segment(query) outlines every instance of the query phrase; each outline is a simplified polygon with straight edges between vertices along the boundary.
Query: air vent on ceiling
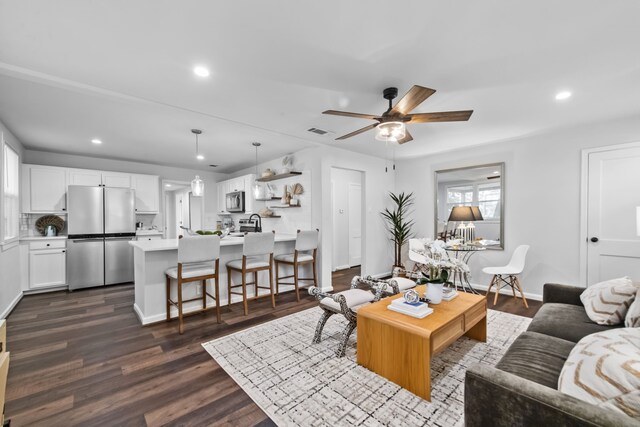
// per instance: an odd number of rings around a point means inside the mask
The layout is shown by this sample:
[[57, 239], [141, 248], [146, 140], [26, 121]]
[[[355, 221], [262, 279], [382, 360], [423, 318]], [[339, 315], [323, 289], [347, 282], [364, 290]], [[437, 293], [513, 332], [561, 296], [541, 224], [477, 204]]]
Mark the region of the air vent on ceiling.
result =
[[330, 132], [317, 128], [313, 127], [307, 130], [310, 132], [315, 133], [320, 135], [324, 135]]
[[495, 175], [491, 176], [489, 176], [486, 178], [490, 180], [493, 179], [499, 179], [500, 177], [500, 175]]
[[213, 167], [215, 167], [213, 168], [220, 166], [215, 164], [211, 164], [208, 166]]

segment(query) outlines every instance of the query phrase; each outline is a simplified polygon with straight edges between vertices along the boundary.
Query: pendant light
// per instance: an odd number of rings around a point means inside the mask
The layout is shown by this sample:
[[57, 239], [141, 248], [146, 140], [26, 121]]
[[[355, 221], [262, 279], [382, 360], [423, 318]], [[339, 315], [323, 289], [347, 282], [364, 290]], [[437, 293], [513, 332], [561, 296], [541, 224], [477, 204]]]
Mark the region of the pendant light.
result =
[[262, 190], [260, 183], [257, 181], [258, 177], [258, 149], [261, 145], [261, 143], [257, 142], [253, 142], [252, 144], [255, 148], [255, 179], [253, 184], [253, 188], [254, 198], [255, 199], [257, 200], [261, 198], [260, 196], [263, 191]]
[[[197, 197], [201, 197], [204, 192], [204, 183], [202, 179], [197, 174], [194, 179], [191, 181], [191, 185], [192, 195]], [[199, 152], [198, 135], [202, 134], [202, 131], [198, 129], [191, 129], [191, 131], [196, 137], [196, 157], [198, 160], [202, 160], [205, 158]]]

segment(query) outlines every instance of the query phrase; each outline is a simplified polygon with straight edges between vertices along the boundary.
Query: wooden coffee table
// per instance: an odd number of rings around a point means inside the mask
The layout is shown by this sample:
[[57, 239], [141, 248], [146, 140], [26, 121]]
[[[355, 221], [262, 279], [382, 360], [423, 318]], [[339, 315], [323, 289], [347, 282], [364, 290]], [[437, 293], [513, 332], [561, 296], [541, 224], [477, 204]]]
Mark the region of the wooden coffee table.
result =
[[[357, 362], [361, 365], [425, 399], [431, 401], [430, 365], [432, 356], [442, 351], [463, 335], [482, 342], [486, 342], [486, 316], [487, 312], [485, 296], [459, 292], [458, 297], [451, 301], [443, 301], [437, 305], [429, 305], [434, 309], [433, 313], [422, 319], [418, 319], [386, 309], [392, 300], [402, 296], [397, 295], [360, 308], [357, 314]], [[418, 285], [417, 290], [422, 296], [425, 287]]]

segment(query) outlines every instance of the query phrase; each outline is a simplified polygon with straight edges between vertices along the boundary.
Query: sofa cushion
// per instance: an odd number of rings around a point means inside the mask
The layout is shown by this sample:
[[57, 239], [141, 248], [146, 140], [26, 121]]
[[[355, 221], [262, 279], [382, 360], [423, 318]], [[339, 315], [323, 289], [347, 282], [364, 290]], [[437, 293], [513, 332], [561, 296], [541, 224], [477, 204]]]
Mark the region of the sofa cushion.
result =
[[556, 303], [545, 303], [540, 309], [530, 324], [527, 330], [532, 332], [536, 332], [571, 341], [575, 343], [585, 336], [590, 334], [607, 330], [619, 327], [617, 326], [611, 326], [599, 325], [590, 320], [585, 311], [584, 307], [570, 304]]
[[551, 388], [557, 389], [559, 375], [575, 343], [558, 338], [534, 332], [525, 332], [516, 339], [496, 366], [498, 369]]
[[640, 330], [636, 328], [619, 328], [587, 336], [578, 342], [568, 357], [560, 376], [558, 386], [559, 391], [592, 404], [619, 411], [640, 421]]
[[636, 297], [634, 301], [630, 306], [627, 312], [625, 319], [625, 327], [640, 327], [640, 290], [637, 291]]
[[623, 323], [628, 309], [635, 298], [637, 290], [629, 277], [623, 277], [602, 282], [588, 287], [581, 295], [581, 300], [590, 319], [595, 322], [602, 325], [617, 325]]

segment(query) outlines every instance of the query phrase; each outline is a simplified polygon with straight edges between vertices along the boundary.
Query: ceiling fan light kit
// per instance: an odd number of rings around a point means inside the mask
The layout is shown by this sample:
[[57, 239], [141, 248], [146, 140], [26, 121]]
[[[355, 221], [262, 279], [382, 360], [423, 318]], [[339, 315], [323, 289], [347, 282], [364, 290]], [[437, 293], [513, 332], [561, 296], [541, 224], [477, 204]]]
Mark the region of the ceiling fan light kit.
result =
[[373, 120], [377, 122], [337, 138], [335, 140], [343, 140], [376, 128], [376, 140], [395, 142], [401, 145], [414, 139], [406, 128], [406, 124], [417, 123], [463, 121], [468, 121], [474, 110], [411, 114], [409, 113], [437, 91], [433, 89], [415, 85], [393, 106], [391, 101], [397, 97], [398, 89], [394, 87], [384, 89], [383, 96], [389, 103], [388, 109], [381, 115], [374, 115], [332, 110], [325, 110], [323, 114], [335, 115]]
[[389, 122], [384, 122], [377, 126], [377, 130], [376, 137], [377, 140], [386, 141], [396, 142], [405, 138], [406, 136], [406, 127], [404, 123], [397, 121], [391, 121]]

